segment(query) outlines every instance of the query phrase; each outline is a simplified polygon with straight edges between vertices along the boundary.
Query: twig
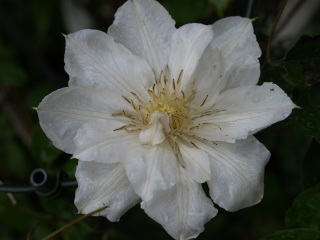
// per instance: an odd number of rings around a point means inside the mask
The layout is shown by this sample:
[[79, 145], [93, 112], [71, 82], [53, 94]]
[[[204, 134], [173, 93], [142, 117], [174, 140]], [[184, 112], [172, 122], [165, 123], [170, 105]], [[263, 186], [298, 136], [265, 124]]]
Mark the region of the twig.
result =
[[104, 206], [83, 216], [71, 222], [64, 226], [47, 236], [48, 237], [43, 238], [43, 240], [48, 240], [56, 235], [61, 232], [70, 228], [71, 227], [75, 224], [82, 221], [87, 218], [107, 208], [108, 208], [108, 206]]
[[51, 219], [42, 219], [36, 222], [33, 226], [28, 232], [27, 235], [26, 240], [31, 240], [34, 233], [40, 225], [41, 225], [47, 222], [52, 221], [56, 221], [65, 222], [63, 223], [69, 222], [65, 219], [52, 217]]

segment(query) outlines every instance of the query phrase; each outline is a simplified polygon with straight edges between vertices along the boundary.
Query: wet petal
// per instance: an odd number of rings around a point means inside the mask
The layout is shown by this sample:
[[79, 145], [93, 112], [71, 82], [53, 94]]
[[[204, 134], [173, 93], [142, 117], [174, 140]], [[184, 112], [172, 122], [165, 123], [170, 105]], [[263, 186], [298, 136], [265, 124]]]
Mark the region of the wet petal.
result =
[[[169, 73], [170, 79], [175, 79], [177, 82], [180, 75], [181, 85], [181, 89], [184, 91], [188, 91], [192, 87], [194, 78], [193, 78], [195, 70], [204, 51], [212, 39], [213, 35], [212, 27], [200, 24], [188, 24], [181, 27], [174, 33], [172, 41], [171, 52], [169, 60]], [[181, 69], [183, 72], [181, 76]]]
[[139, 137], [141, 144], [146, 145], [154, 146], [161, 143], [167, 136], [167, 134], [170, 130], [169, 121], [169, 116], [166, 114], [157, 113], [151, 115], [150, 120], [149, 126], [144, 130], [143, 130], [139, 133]]
[[96, 216], [105, 216], [111, 221], [118, 221], [123, 214], [140, 201], [139, 196], [134, 192], [132, 187], [127, 178], [124, 167], [119, 163], [107, 164], [92, 162], [91, 163], [79, 161], [76, 172], [76, 176], [78, 184], [78, 188], [76, 191], [75, 204], [80, 213], [86, 214], [104, 206], [108, 206], [108, 208], [96, 214]]
[[192, 107], [196, 108], [195, 114], [205, 110], [209, 109], [213, 105], [221, 91], [225, 88], [228, 79], [225, 74], [226, 68], [226, 63], [221, 51], [218, 49], [214, 49], [209, 45], [205, 50], [203, 54], [200, 59], [194, 75], [195, 82], [193, 88], [196, 92], [195, 98], [192, 102]]
[[252, 136], [251, 136], [244, 140], [239, 140], [234, 143], [217, 142], [216, 145], [207, 141], [198, 140], [194, 140], [201, 150], [206, 151], [210, 158], [212, 176], [212, 180], [208, 182], [211, 199], [221, 207], [229, 211], [235, 211], [256, 204], [262, 200], [264, 187], [263, 181], [264, 177], [264, 168], [268, 161], [270, 156], [269, 151], [258, 141]]
[[131, 0], [126, 2], [123, 6], [119, 8], [115, 16], [115, 20], [108, 30], [108, 34], [114, 37], [115, 41], [121, 43], [129, 49], [135, 54], [145, 59], [153, 70], [156, 76], [159, 77], [160, 73], [167, 64], [169, 55], [172, 35], [175, 30], [175, 23], [167, 12], [157, 1], [145, 0]]
[[117, 117], [112, 116], [113, 113], [125, 110], [130, 111], [126, 102], [117, 91], [92, 85], [84, 87], [68, 87], [57, 90], [44, 98], [37, 109], [41, 127], [56, 147], [68, 153], [73, 154], [76, 158], [86, 161], [113, 162], [117, 162], [125, 152], [122, 150], [127, 148], [133, 140], [139, 137], [135, 134], [128, 134], [124, 131], [113, 131], [116, 129], [131, 122]]
[[200, 127], [193, 129], [193, 134], [214, 141], [224, 141], [233, 142], [237, 139], [246, 139], [248, 135], [250, 135], [256, 132], [288, 117], [292, 110], [295, 106], [290, 99], [277, 85], [270, 83], [265, 83], [261, 86], [247, 86], [231, 89], [226, 91], [218, 97], [213, 107], [213, 111], [219, 111], [210, 115], [206, 115], [195, 119], [193, 125]]
[[182, 140], [179, 140], [178, 143], [179, 149], [182, 157], [181, 161], [189, 175], [194, 180], [199, 183], [202, 183], [211, 179], [210, 162], [207, 153], [204, 151], [196, 148], [196, 146], [192, 145], [192, 144]]
[[196, 238], [204, 229], [204, 224], [207, 222], [217, 214], [217, 209], [214, 208], [211, 200], [206, 197], [200, 184], [194, 181], [183, 168], [179, 167], [179, 182], [173, 187], [167, 190], [161, 190], [157, 192], [152, 200], [148, 201], [143, 201], [141, 205], [142, 207], [148, 215], [162, 225], [167, 232], [175, 239], [184, 240]]
[[152, 71], [146, 62], [139, 57], [134, 55], [122, 45], [114, 42], [113, 38], [103, 32], [95, 30], [82, 30], [66, 36], [65, 69], [70, 77], [69, 86], [84, 86], [93, 84], [97, 84], [103, 87], [109, 87], [128, 94], [134, 92], [142, 98], [147, 99], [148, 97], [145, 87], [149, 87], [154, 81], [154, 77]]
[[160, 144], [153, 147], [143, 146], [139, 144], [141, 143], [136, 143], [137, 147], [130, 149], [130, 156], [125, 159], [124, 163], [126, 170], [128, 178], [132, 184], [135, 191], [143, 200], [148, 201], [155, 197], [155, 193], [161, 190], [165, 190], [170, 188], [174, 186], [178, 178], [178, 163], [175, 155], [167, 139]]
[[261, 55], [261, 51], [256, 39], [256, 37], [253, 32], [252, 20], [246, 18], [236, 17], [229, 17], [220, 20], [214, 23], [212, 28], [214, 33], [214, 38], [211, 43], [211, 47], [220, 49], [226, 61], [227, 66], [227, 70], [224, 75], [228, 77], [227, 89], [230, 88], [248, 85], [253, 85], [257, 84], [260, 74], [260, 67], [258, 59]]

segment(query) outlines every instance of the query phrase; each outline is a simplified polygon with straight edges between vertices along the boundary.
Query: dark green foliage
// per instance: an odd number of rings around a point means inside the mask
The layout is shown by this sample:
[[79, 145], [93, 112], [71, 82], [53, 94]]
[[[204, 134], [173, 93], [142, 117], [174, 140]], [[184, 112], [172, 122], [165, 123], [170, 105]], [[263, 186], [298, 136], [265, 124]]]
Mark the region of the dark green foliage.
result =
[[304, 187], [306, 188], [314, 186], [320, 182], [320, 144], [314, 140], [313, 140], [310, 145], [309, 149], [303, 163], [303, 176], [302, 174]]
[[12, 47], [8, 47], [1, 44], [1, 41], [0, 44], [0, 50], [1, 54], [0, 63], [0, 83], [1, 85], [14, 86], [20, 86], [26, 83], [27, 79], [27, 75], [24, 69], [16, 62], [15, 58], [16, 52]]
[[285, 58], [281, 63], [281, 66], [283, 70], [283, 73], [285, 76], [295, 87], [302, 88], [310, 87], [316, 83], [320, 81], [320, 35], [312, 36], [302, 36], [297, 43], [287, 54]]
[[294, 202], [292, 207], [288, 211], [286, 215], [286, 224], [288, 228], [307, 228], [315, 230], [320, 230], [320, 184], [315, 187], [307, 190], [299, 195]]
[[165, 1], [164, 5], [168, 10], [171, 15], [178, 25], [182, 25], [188, 23], [196, 22], [199, 18], [203, 17], [204, 14], [207, 8], [208, 3], [207, 0], [196, 0], [198, 1], [192, 0], [167, 0], [169, 1]]
[[231, 0], [208, 0], [209, 2], [214, 8], [217, 14], [217, 16], [221, 18], [224, 17], [225, 13], [225, 12], [229, 6], [231, 2]]
[[39, 159], [39, 164], [44, 167], [50, 165], [55, 160], [56, 160], [60, 153], [60, 150], [59, 150], [53, 146], [52, 142], [47, 138], [42, 130], [39, 125], [37, 125], [33, 133], [32, 141], [31, 150], [35, 158]]
[[293, 93], [293, 101], [300, 107], [295, 110], [296, 115], [296, 119], [307, 132], [319, 142], [320, 140], [320, 123], [319, 118], [320, 120], [320, 83], [314, 85], [310, 88], [302, 89], [295, 89]]
[[318, 240], [320, 237], [320, 232], [318, 231], [307, 229], [296, 229], [292, 230], [286, 230], [277, 232], [261, 239], [262, 240]]

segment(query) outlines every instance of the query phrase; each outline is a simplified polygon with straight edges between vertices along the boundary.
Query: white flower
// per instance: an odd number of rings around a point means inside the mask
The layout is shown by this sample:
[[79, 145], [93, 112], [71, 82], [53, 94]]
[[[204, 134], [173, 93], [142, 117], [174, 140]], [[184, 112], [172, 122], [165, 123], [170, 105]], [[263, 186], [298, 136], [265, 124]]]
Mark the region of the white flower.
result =
[[117, 221], [126, 211], [139, 202], [146, 213], [162, 225], [174, 239], [189, 239], [197, 237], [204, 229], [203, 225], [217, 214], [217, 210], [202, 188], [202, 183], [207, 182], [211, 199], [222, 208], [233, 211], [258, 203], [263, 197], [263, 172], [270, 153], [252, 134], [287, 117], [295, 106], [284, 92], [276, 84], [266, 83], [261, 86], [256, 85], [260, 74], [258, 58], [261, 53], [249, 19], [237, 17], [225, 18], [211, 25], [189, 24], [176, 29], [173, 21], [164, 8], [155, 0], [129, 0], [117, 11], [115, 19], [107, 34], [94, 30], [83, 30], [66, 36], [65, 68], [70, 77], [69, 86], [51, 93], [39, 105], [38, 112], [42, 128], [57, 148], [71, 154], [80, 161], [75, 175], [79, 185], [76, 193], [75, 204], [81, 213], [87, 213], [105, 205], [110, 207], [99, 213], [112, 221]]

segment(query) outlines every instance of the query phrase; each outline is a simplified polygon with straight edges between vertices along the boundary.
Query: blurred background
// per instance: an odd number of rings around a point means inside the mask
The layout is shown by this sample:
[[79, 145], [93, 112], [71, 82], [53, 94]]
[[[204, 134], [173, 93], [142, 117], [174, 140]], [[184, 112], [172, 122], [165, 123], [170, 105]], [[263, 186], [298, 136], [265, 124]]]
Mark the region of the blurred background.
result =
[[[67, 86], [68, 77], [64, 70], [64, 38], [61, 33], [67, 34], [82, 29], [91, 28], [106, 31], [114, 18], [114, 13], [126, 1], [120, 0], [0, 0], [0, 178], [1, 184], [13, 186], [28, 186], [31, 172], [35, 169], [42, 168], [53, 175], [58, 171], [64, 171], [69, 180], [74, 180], [74, 173], [77, 162], [68, 155], [54, 148], [39, 126], [36, 112], [32, 107], [37, 107], [42, 98], [56, 89]], [[274, 125], [255, 136], [271, 151], [272, 156], [265, 173], [265, 196], [261, 203], [255, 206], [232, 213], [219, 209], [219, 214], [206, 225], [205, 232], [200, 235], [198, 239], [226, 240], [230, 239], [251, 240], [259, 239], [268, 234], [285, 228], [285, 213], [299, 193], [305, 188], [301, 173], [301, 169], [312, 139], [295, 120], [295, 113], [290, 118]], [[34, 193], [20, 193], [9, 195], [0, 192], [0, 240], [23, 239], [41, 239], [79, 216], [73, 204], [74, 186], [65, 190], [59, 198], [51, 199], [40, 197]], [[265, 55], [268, 42], [268, 35], [279, 10], [281, 1], [277, 0], [164, 0], [159, 2], [164, 5], [176, 21], [178, 27], [186, 23], [195, 22], [210, 24], [223, 17], [239, 15], [257, 19], [253, 22], [258, 41]], [[137, 205], [123, 216], [120, 222], [112, 223], [101, 217], [92, 217], [76, 225], [51, 239], [99, 239], [103, 240], [140, 239], [171, 239], [161, 226], [149, 218]], [[320, 0], [288, 0], [277, 26], [271, 46], [271, 59], [278, 60], [284, 57], [286, 53], [296, 42], [302, 34], [313, 35], [320, 32]], [[274, 76], [272, 69], [266, 64], [264, 54], [261, 58], [262, 70], [261, 81], [274, 81], [290, 94], [290, 86], [282, 79]]]

